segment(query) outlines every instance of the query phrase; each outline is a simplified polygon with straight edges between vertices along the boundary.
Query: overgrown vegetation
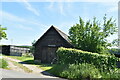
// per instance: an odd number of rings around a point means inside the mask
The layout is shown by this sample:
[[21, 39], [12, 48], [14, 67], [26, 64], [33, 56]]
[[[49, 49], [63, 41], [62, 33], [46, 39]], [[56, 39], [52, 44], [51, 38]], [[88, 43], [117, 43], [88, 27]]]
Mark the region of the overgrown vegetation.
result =
[[8, 69], [6, 68], [8, 68], [8, 64], [6, 60], [4, 59], [0, 59], [0, 68]]
[[119, 80], [120, 76], [120, 69], [116, 68], [116, 61], [119, 59], [112, 55], [106, 55], [84, 51], [73, 49], [69, 48], [71, 49], [65, 48], [59, 48], [56, 53], [57, 53], [58, 61], [58, 63], [57, 64], [53, 66], [53, 68], [49, 70], [49, 72], [55, 75], [66, 78], [71, 79], [84, 79], [101, 78], [118, 78]]
[[80, 18], [79, 23], [76, 24], [72, 26], [69, 30], [69, 39], [70, 39], [72, 44], [73, 44], [75, 48], [86, 51], [93, 52], [102, 53], [106, 53], [107, 51], [107, 47], [112, 45], [110, 44], [112, 43], [108, 43], [107, 38], [108, 37], [111, 35], [115, 34], [117, 32], [117, 28], [116, 25], [115, 20], [112, 19], [114, 18], [107, 19], [106, 14], [103, 18], [103, 21], [101, 22], [94, 17], [92, 21], [88, 20], [90, 21], [84, 22], [82, 18]]

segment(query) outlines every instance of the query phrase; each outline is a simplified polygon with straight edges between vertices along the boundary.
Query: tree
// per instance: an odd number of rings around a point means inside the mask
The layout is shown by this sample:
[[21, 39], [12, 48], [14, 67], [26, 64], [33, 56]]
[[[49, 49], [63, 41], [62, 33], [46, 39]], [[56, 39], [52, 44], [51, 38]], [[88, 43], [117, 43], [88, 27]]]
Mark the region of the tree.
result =
[[114, 20], [111, 18], [107, 20], [106, 14], [103, 18], [103, 24], [101, 23], [97, 20], [96, 21], [96, 17], [93, 18], [92, 23], [90, 20], [86, 22], [83, 21], [81, 17], [80, 16], [79, 23], [80, 24], [76, 24], [72, 26], [69, 30], [69, 39], [70, 39], [72, 44], [73, 44], [75, 48], [91, 52], [104, 53], [102, 52], [106, 50], [108, 46], [111, 46], [110, 42], [109, 44], [106, 38], [110, 36], [111, 35], [115, 34], [117, 32], [117, 28], [116, 25], [115, 20]]
[[118, 47], [119, 45], [120, 39], [115, 39], [112, 41], [112, 45]]
[[33, 46], [36, 42], [36, 40], [33, 40], [31, 49], [30, 49], [33, 55], [34, 55], [35, 47]]
[[8, 29], [6, 28], [2, 28], [0, 24], [0, 40], [5, 39], [7, 39], [7, 35], [5, 31], [3, 31]]

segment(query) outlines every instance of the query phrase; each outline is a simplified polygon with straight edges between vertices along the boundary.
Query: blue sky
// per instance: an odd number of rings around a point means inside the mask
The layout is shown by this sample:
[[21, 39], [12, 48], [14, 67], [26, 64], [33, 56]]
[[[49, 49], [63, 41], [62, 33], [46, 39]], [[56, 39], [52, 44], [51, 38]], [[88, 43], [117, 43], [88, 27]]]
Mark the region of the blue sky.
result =
[[[0, 9], [0, 17], [1, 17], [0, 21], [3, 27], [7, 27], [7, 31], [6, 31], [8, 39], [9, 40], [2, 40], [0, 43], [0, 44], [4, 44], [21, 45], [32, 45], [30, 44], [34, 41], [32, 40], [36, 40], [52, 25], [53, 25], [67, 34], [68, 34], [70, 27], [79, 22], [79, 16], [83, 18], [86, 21], [93, 18], [94, 16], [102, 22], [102, 19], [105, 13], [109, 19], [112, 15], [113, 17], [113, 18], [117, 20], [118, 16], [117, 6], [118, 6], [117, 0], [116, 2], [92, 2], [88, 1], [84, 2], [53, 2], [55, 1], [49, 2], [51, 1], [45, 2], [34, 2], [30, 2], [27, 0], [22, 0], [24, 1], [16, 2], [4, 2], [0, 3], [0, 5], [2, 5]], [[114, 35], [108, 38], [108, 42], [109, 40], [110, 42], [114, 39], [117, 38], [117, 34]], [[117, 21], [116, 22], [117, 24]]]

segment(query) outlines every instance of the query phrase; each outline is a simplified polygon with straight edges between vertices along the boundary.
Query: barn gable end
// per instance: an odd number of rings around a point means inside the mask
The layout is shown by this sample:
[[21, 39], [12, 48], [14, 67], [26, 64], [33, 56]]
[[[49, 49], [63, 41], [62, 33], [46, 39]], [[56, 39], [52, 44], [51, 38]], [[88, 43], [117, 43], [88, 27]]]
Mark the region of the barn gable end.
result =
[[39, 38], [41, 39], [37, 39], [39, 40], [34, 44], [35, 49], [34, 56], [34, 60], [38, 60], [42, 62], [43, 63], [50, 63], [54, 62], [56, 58], [56, 54], [55, 53], [59, 46], [60, 47], [68, 47], [69, 48], [73, 46], [70, 44], [70, 43], [67, 35], [58, 29], [53, 26], [52, 26]]

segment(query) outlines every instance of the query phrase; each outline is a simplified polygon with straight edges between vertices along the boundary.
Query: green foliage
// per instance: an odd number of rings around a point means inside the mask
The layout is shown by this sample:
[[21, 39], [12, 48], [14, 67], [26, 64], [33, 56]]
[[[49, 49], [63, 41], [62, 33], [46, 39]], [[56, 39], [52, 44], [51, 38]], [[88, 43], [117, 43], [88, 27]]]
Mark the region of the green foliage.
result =
[[37, 42], [36, 41], [35, 39], [32, 43], [32, 48], [31, 46], [30, 50], [34, 56], [35, 49], [35, 46], [33, 45]]
[[7, 61], [4, 59], [0, 59], [0, 68], [2, 68], [6, 69], [8, 65]]
[[69, 39], [70, 39], [72, 44], [73, 44], [75, 48], [77, 48], [81, 50], [92, 52], [103, 53], [103, 51], [107, 49], [107, 47], [111, 45], [112, 44], [108, 43], [106, 38], [110, 36], [111, 35], [112, 35], [117, 32], [117, 28], [116, 25], [115, 20], [114, 20], [111, 18], [107, 20], [106, 14], [103, 19], [103, 24], [99, 24], [101, 23], [97, 20], [95, 19], [97, 18], [93, 18], [93, 19], [92, 23], [90, 20], [86, 22], [83, 21], [82, 18], [80, 18], [79, 23], [80, 24], [76, 24], [72, 26], [69, 30], [69, 36], [70, 34]]
[[111, 56], [99, 54], [85, 51], [78, 50], [69, 48], [64, 48], [62, 47], [58, 49], [56, 53], [57, 53], [58, 61], [58, 63], [63, 64], [73, 64], [86, 63], [95, 65], [95, 67], [100, 69], [103, 70], [108, 70], [108, 71], [115, 68], [116, 67], [116, 63], [117, 59], [115, 56]]
[[7, 36], [7, 35], [5, 31], [3, 30], [8, 30], [6, 28], [2, 28], [0, 24], [0, 40], [4, 38], [5, 39], [8, 39], [6, 38]]
[[79, 65], [74, 64], [70, 64], [68, 68], [61, 73], [60, 76], [65, 77], [69, 79], [83, 79], [88, 78], [86, 79], [95, 78], [101, 78], [101, 76], [99, 70], [95, 68], [96, 67], [90, 64], [86, 64], [82, 63], [84, 64], [77, 64]]
[[120, 39], [114, 39], [112, 42], [112, 46], [117, 46], [118, 48], [119, 44]]
[[[61, 73], [68, 68], [68, 64], [57, 64], [53, 65], [53, 67], [47, 72], [54, 74], [52, 75], [60, 76], [60, 74], [63, 75]], [[62, 75], [61, 77], [63, 77]]]
[[8, 57], [16, 59], [23, 61], [32, 60], [34, 60], [33, 55], [32, 57], [22, 56], [21, 57], [17, 56], [6, 56]]
[[103, 72], [105, 71], [101, 72], [102, 78], [106, 78], [118, 80], [120, 79], [120, 69], [118, 68], [114, 69], [113, 71], [113, 69], [109, 72]]
[[31, 53], [25, 53], [21, 56], [28, 57], [33, 57], [33, 54]]
[[112, 79], [120, 79], [120, 69], [116, 68], [116, 61], [118, 60], [115, 56], [111, 55], [106, 55], [95, 53], [79, 50], [68, 48], [64, 48], [62, 47], [58, 49], [56, 53], [57, 54], [58, 62], [57, 64], [53, 66], [53, 68], [49, 70], [49, 72], [57, 76], [63, 77], [71, 80], [75, 80], [88, 79], [88, 80], [91, 79], [98, 79], [96, 78], [109, 79], [107, 78]]
[[108, 50], [110, 51], [109, 52], [112, 54], [119, 54], [120, 53], [120, 49], [112, 48]]
[[113, 79], [117, 80], [118, 79], [119, 80], [120, 78], [120, 74], [119, 76], [120, 72], [120, 69], [116, 68], [111, 70], [112, 71], [106, 71], [102, 70], [104, 71], [99, 71], [99, 68], [97, 68], [93, 65], [91, 64], [83, 63], [81, 64], [58, 64], [54, 65], [52, 69], [49, 70], [49, 72], [57, 76], [63, 77], [71, 80], [79, 80], [84, 79], [82, 80], [87, 79], [88, 79], [88, 80], [100, 78], [103, 79]]

